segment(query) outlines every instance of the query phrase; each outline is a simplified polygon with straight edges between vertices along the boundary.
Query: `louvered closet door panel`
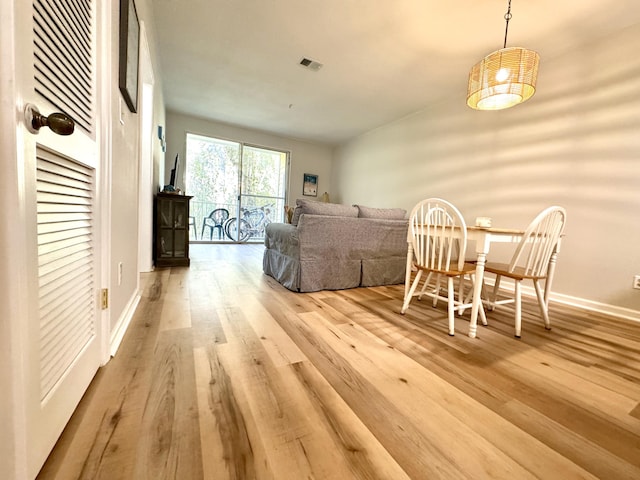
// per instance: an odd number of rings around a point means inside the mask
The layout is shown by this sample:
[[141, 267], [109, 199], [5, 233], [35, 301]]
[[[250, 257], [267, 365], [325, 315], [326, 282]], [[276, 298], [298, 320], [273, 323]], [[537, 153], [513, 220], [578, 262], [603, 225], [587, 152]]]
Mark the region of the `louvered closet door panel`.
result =
[[34, 46], [35, 88], [38, 93], [48, 100], [57, 108], [71, 116], [79, 127], [90, 133], [94, 133], [93, 110], [93, 95], [92, 90], [94, 70], [91, 59], [91, 36], [92, 8], [90, 0], [34, 0]]
[[92, 260], [93, 252], [93, 224], [94, 170], [40, 148], [37, 152], [37, 210], [39, 305], [40, 331], [41, 401], [45, 398], [95, 334], [96, 325], [95, 278]]
[[[109, 244], [100, 242], [101, 220], [99, 178], [104, 159], [98, 140], [99, 126], [103, 124], [106, 138], [109, 121], [97, 107], [109, 94], [108, 69], [99, 72], [98, 66], [107, 64], [113, 13], [117, 11], [118, 0], [0, 0], [3, 13], [0, 26], [4, 38], [4, 12], [11, 12], [13, 25], [6, 33], [12, 40], [4, 49], [20, 61], [3, 64], [0, 75], [4, 81], [17, 78], [12, 87], [15, 94], [1, 100], [16, 103], [16, 108], [23, 111], [25, 104], [33, 104], [44, 116], [60, 111], [72, 117], [76, 125], [73, 135], [61, 136], [44, 127], [37, 136], [28, 132], [21, 116], [15, 115], [16, 155], [4, 151], [2, 161], [16, 159], [16, 168], [24, 174], [18, 179], [17, 215], [20, 220], [15, 237], [8, 243], [24, 280], [3, 290], [22, 308], [16, 310], [21, 317], [10, 319], [21, 342], [12, 344], [21, 374], [16, 376], [13, 400], [0, 403], [0, 411], [8, 403], [15, 406], [8, 412], [15, 421], [15, 440], [9, 445], [20, 478], [35, 478], [103, 361], [108, 361], [110, 310], [100, 310], [99, 295], [102, 277], [102, 262], [108, 265], [108, 256], [103, 259], [101, 252], [109, 252]], [[5, 464], [0, 447], [0, 472]], [[106, 82], [98, 82], [98, 73]]]

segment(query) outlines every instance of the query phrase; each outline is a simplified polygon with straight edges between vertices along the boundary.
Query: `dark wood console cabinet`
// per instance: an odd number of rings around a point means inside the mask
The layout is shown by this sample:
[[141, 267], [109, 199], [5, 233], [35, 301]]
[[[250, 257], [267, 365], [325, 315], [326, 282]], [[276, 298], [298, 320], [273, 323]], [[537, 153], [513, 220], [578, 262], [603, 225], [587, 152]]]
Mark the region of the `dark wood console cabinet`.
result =
[[189, 202], [192, 196], [179, 195], [175, 194], [158, 193], [155, 198], [154, 211], [154, 258], [156, 267], [179, 266], [189, 266], [190, 262], [189, 253]]

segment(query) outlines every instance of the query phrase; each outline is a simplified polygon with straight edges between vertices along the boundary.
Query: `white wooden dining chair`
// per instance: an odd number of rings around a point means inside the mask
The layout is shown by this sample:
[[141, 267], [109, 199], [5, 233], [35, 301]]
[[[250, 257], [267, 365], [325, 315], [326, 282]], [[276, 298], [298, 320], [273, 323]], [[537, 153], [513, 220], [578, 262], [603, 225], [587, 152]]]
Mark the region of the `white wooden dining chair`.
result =
[[[404, 298], [401, 314], [405, 313], [413, 297], [421, 297], [425, 295], [433, 298], [435, 307], [438, 299], [446, 300], [448, 308], [448, 327], [449, 335], [454, 336], [454, 311], [461, 312], [465, 309], [471, 307], [471, 303], [467, 303], [470, 295], [465, 299], [464, 292], [465, 274], [473, 278], [476, 266], [465, 261], [467, 238], [467, 230], [465, 222], [457, 208], [447, 201], [437, 198], [429, 198], [418, 203], [413, 209], [409, 218], [408, 243], [412, 251], [412, 262], [407, 268], [415, 267], [416, 273], [414, 279]], [[440, 281], [443, 277], [447, 279], [447, 297], [440, 295]], [[424, 287], [416, 294], [417, 288], [424, 274]], [[486, 325], [486, 319], [481, 305], [480, 308], [481, 319]], [[458, 292], [454, 288], [454, 278], [459, 278]], [[435, 285], [430, 284], [433, 278]]]
[[[559, 241], [563, 233], [567, 213], [563, 207], [553, 206], [541, 211], [529, 225], [516, 248], [510, 263], [506, 264], [488, 262], [485, 266], [485, 273], [492, 273], [496, 275], [493, 291], [490, 298], [485, 301], [489, 309], [493, 310], [495, 306], [514, 302], [515, 318], [515, 337], [521, 338], [521, 282], [526, 279], [532, 280], [546, 329], [551, 330], [550, 320], [548, 310], [549, 279], [550, 264], [554, 264]], [[514, 289], [513, 296], [502, 300], [497, 300], [497, 296], [502, 276], [514, 280]], [[543, 293], [541, 286], [543, 279], [545, 283], [545, 288]]]

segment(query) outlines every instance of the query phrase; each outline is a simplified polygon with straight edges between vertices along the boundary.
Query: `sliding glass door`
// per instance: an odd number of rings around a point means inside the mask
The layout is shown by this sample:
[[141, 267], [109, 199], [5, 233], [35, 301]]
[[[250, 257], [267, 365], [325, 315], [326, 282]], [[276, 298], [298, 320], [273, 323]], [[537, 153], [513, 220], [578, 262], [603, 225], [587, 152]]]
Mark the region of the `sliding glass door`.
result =
[[187, 133], [185, 181], [186, 193], [194, 196], [191, 202], [191, 221], [190, 240], [201, 242], [264, 242], [264, 227], [272, 221], [283, 222], [289, 159], [288, 153], [281, 151]]

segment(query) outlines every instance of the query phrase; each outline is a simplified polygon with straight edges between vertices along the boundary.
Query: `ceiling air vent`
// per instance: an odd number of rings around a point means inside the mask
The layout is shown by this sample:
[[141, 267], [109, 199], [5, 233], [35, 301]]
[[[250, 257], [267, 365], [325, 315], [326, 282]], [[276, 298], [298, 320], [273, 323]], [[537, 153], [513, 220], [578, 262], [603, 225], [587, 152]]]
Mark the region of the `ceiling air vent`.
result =
[[321, 67], [322, 68], [323, 64], [320, 63], [307, 58], [304, 58], [298, 63], [302, 66], [309, 69], [314, 71], [318, 71]]

